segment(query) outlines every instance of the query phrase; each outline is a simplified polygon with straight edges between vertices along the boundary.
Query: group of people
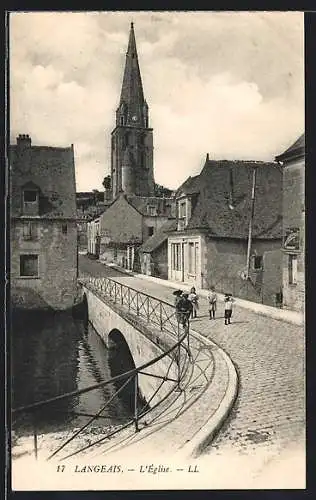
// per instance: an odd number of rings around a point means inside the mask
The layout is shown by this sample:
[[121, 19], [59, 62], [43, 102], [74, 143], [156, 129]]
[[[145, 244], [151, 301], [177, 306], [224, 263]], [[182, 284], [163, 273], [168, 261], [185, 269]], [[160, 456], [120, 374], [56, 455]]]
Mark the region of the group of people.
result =
[[[175, 304], [177, 319], [184, 327], [188, 324], [190, 318], [196, 318], [199, 307], [199, 298], [193, 285], [189, 293], [178, 290], [172, 293], [176, 296], [175, 300]], [[225, 326], [231, 323], [233, 304], [234, 301], [231, 293], [226, 293], [224, 299], [224, 314]], [[208, 296], [209, 310], [209, 319], [215, 319], [217, 307], [217, 296], [214, 285], [210, 289]]]

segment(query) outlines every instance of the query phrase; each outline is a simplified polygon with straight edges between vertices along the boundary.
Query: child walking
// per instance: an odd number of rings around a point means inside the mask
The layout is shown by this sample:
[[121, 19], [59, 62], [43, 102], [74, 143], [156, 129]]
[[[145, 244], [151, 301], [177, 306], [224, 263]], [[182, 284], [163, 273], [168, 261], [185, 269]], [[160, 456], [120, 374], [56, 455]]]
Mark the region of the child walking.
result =
[[209, 313], [210, 319], [215, 319], [216, 306], [217, 300], [217, 295], [215, 291], [215, 287], [213, 286], [212, 286], [208, 295], [209, 307]]
[[227, 325], [231, 323], [232, 311], [233, 305], [233, 301], [232, 294], [225, 294], [224, 303], [225, 301], [225, 309], [224, 313], [225, 325]]
[[197, 295], [195, 287], [192, 287], [188, 296], [188, 298], [190, 301], [192, 305], [192, 318], [196, 318], [197, 317], [198, 303], [198, 295]]

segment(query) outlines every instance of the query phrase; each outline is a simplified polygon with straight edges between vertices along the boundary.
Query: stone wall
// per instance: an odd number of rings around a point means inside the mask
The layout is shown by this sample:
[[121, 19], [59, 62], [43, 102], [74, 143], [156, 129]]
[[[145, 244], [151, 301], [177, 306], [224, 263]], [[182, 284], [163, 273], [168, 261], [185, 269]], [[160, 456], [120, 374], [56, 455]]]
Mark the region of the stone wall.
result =
[[[25, 225], [27, 220], [11, 220], [11, 295], [13, 306], [19, 306], [23, 308], [52, 308], [58, 310], [63, 310], [72, 307], [76, 298], [77, 286], [77, 227], [76, 222], [35, 219], [32, 221], [36, 229], [32, 239], [25, 239]], [[39, 256], [38, 263], [38, 277], [20, 277], [20, 256], [24, 254], [34, 254]], [[62, 226], [67, 224], [67, 234], [63, 233]]]
[[280, 248], [278, 249], [268, 251], [263, 254], [263, 266], [264, 270], [263, 279], [263, 303], [267, 305], [276, 306], [277, 304], [276, 298], [276, 294], [280, 292], [282, 288], [282, 252]]
[[[241, 277], [241, 272], [246, 269], [247, 246], [247, 241], [231, 240], [216, 240], [208, 238], [207, 243], [207, 255], [204, 272], [204, 288], [214, 285], [219, 292], [230, 293], [237, 297], [252, 301], [271, 305], [275, 305], [274, 298], [275, 294], [280, 291], [282, 283], [280, 265], [281, 267], [281, 240], [275, 240], [267, 241], [263, 240], [252, 240], [251, 255], [263, 256], [263, 270], [257, 270], [253, 269], [252, 258], [250, 264], [250, 280], [244, 281]], [[269, 251], [273, 253], [269, 257]]]
[[101, 243], [100, 256], [100, 261], [106, 263], [114, 263], [122, 267], [124, 267], [124, 262], [126, 263], [127, 256], [127, 252], [126, 248], [114, 248], [111, 246], [106, 245]]
[[[304, 309], [305, 299], [305, 263], [304, 259], [305, 247], [305, 159], [302, 158], [284, 166], [283, 189], [283, 217], [284, 237], [288, 230], [299, 228], [299, 249], [292, 252], [289, 250], [284, 249], [283, 260], [283, 301], [284, 307], [295, 310], [300, 311]], [[297, 283], [293, 284], [289, 283], [289, 255], [293, 253], [297, 256]]]
[[120, 196], [100, 217], [100, 226], [101, 244], [110, 242], [119, 243], [127, 242], [137, 240], [140, 244], [142, 241], [142, 215], [128, 203], [124, 196]]
[[[106, 345], [109, 346], [109, 334], [114, 330], [119, 330], [125, 339], [128, 345], [136, 367], [140, 366], [149, 361], [162, 354], [162, 349], [152, 340], [153, 328], [150, 331], [141, 325], [141, 322], [137, 321], [137, 328], [132, 323], [136, 318], [123, 312], [112, 304], [106, 304], [105, 300], [87, 288], [83, 287], [84, 292], [87, 298], [89, 320]], [[139, 387], [143, 396], [148, 401], [161, 384], [161, 379], [144, 375], [139, 375]], [[171, 358], [167, 356], [145, 370], [149, 373], [161, 376], [165, 376], [171, 361]], [[165, 382], [153, 399], [149, 405], [152, 406], [160, 401], [175, 386], [174, 382]], [[173, 361], [169, 374], [170, 377], [177, 378], [177, 367], [175, 362]], [[172, 338], [170, 343], [173, 344]]]

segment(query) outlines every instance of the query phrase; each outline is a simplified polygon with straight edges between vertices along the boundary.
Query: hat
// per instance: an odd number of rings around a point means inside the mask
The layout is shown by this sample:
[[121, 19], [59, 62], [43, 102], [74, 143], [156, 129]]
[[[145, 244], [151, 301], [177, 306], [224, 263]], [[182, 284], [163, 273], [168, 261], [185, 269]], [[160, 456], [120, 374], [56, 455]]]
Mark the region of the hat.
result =
[[175, 290], [173, 293], [173, 295], [179, 296], [182, 295], [182, 290], [178, 289], [180, 290]]

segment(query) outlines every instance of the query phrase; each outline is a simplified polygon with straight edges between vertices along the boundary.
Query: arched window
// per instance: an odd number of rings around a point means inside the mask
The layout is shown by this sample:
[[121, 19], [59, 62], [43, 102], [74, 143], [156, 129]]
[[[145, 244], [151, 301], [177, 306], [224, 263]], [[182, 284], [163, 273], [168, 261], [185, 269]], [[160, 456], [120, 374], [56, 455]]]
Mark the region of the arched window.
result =
[[145, 141], [146, 135], [143, 133], [142, 132], [139, 136], [139, 144], [140, 146], [144, 146], [145, 145]]
[[127, 120], [127, 107], [125, 103], [123, 102], [120, 107], [120, 125], [125, 125]]
[[145, 151], [142, 151], [141, 154], [140, 158], [141, 168], [145, 168], [146, 166], [146, 156]]
[[125, 134], [123, 136], [123, 147], [125, 150], [128, 146], [129, 144], [129, 138], [130, 134], [129, 132], [125, 132]]

